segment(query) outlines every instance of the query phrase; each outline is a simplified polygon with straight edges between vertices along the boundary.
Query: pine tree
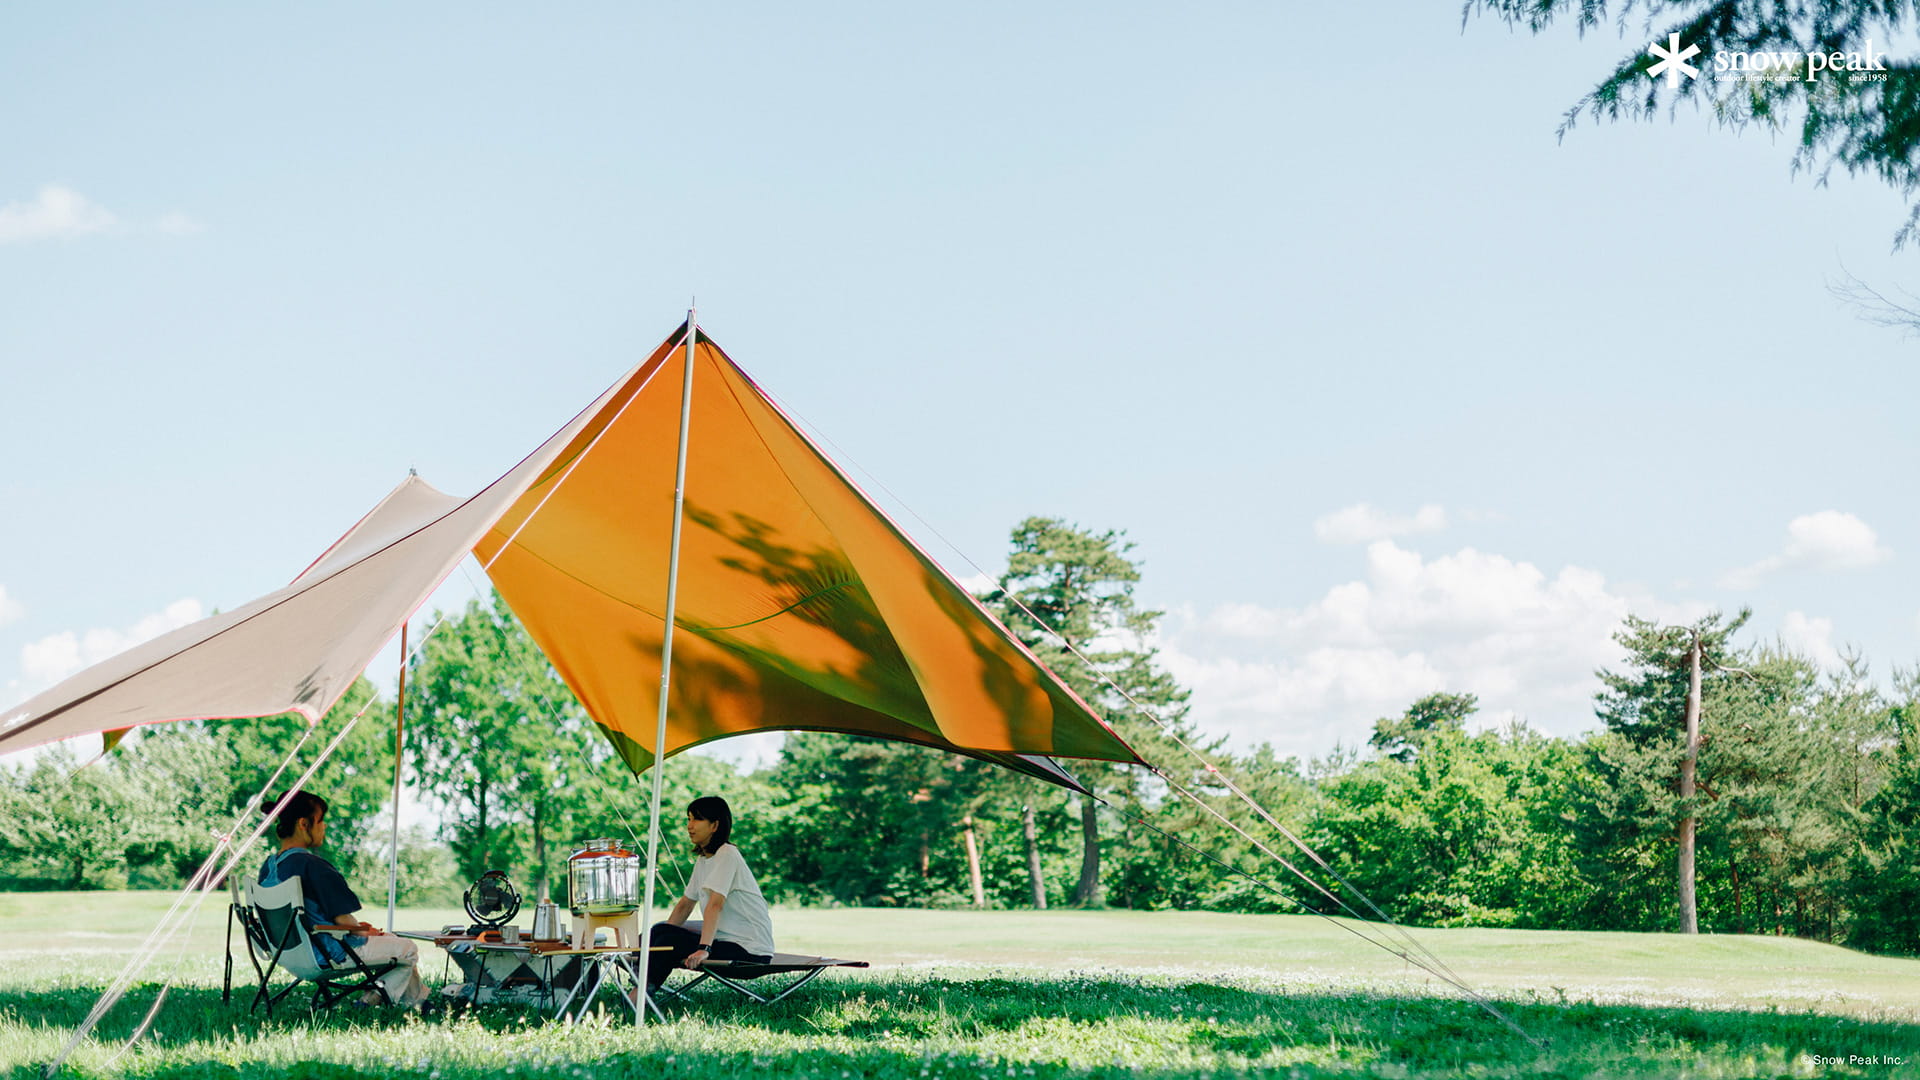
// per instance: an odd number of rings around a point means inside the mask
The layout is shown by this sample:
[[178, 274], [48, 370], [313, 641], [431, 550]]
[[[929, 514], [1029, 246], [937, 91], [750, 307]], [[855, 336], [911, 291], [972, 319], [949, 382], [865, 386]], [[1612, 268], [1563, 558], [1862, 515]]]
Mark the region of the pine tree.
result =
[[1752, 615], [1745, 608], [1729, 621], [1718, 612], [1685, 627], [1667, 627], [1630, 615], [1614, 639], [1629, 652], [1624, 672], [1598, 671], [1604, 688], [1597, 697], [1597, 714], [1617, 738], [1597, 744], [1596, 768], [1614, 784], [1628, 787], [1615, 791], [1596, 821], [1609, 828], [1589, 831], [1589, 838], [1602, 837], [1611, 845], [1637, 848], [1636, 861], [1666, 860], [1655, 853], [1671, 836], [1678, 930], [1697, 932], [1696, 840], [1701, 794], [1697, 786], [1703, 686], [1732, 677], [1729, 669], [1739, 666], [1729, 640]]
[[1905, 698], [1889, 710], [1888, 719], [1895, 729], [1892, 740], [1862, 756], [1883, 770], [1882, 785], [1861, 804], [1859, 833], [1850, 853], [1849, 893], [1852, 901], [1852, 920], [1846, 942], [1857, 949], [1920, 956], [1920, 670], [1901, 673], [1895, 684]]
[[[1133, 546], [1120, 531], [1092, 532], [1055, 518], [1029, 517], [1013, 529], [1007, 570], [984, 601], [1029, 648], [1144, 756], [1165, 766], [1178, 766], [1189, 759], [1169, 738], [1170, 731], [1191, 742], [1194, 735], [1185, 723], [1188, 693], [1159, 666], [1150, 638], [1162, 613], [1137, 607], [1132, 591], [1140, 579], [1139, 565], [1127, 556]], [[1095, 801], [1082, 797], [1079, 808], [1082, 859], [1072, 902], [1083, 907], [1102, 904], [1100, 815]], [[1145, 800], [1142, 775], [1136, 768], [1080, 761], [1071, 770], [1095, 793], [1137, 805]]]
[[[1912, 3], [1877, 0], [1820, 0], [1785, 4], [1770, 0], [1467, 0], [1465, 13], [1485, 13], [1538, 34], [1558, 22], [1572, 22], [1578, 32], [1618, 26], [1623, 32], [1637, 13], [1647, 40], [1667, 52], [1676, 39], [1695, 72], [1669, 71], [1672, 61], [1643, 44], [1631, 50], [1596, 87], [1572, 106], [1560, 128], [1563, 136], [1582, 116], [1598, 120], [1651, 119], [1685, 101], [1704, 106], [1702, 114], [1733, 130], [1756, 128], [1770, 134], [1793, 129], [1791, 168], [1823, 177], [1835, 167], [1877, 178], [1909, 197], [1920, 190], [1920, 83], [1912, 56], [1888, 56], [1894, 44], [1910, 45], [1916, 10]], [[1913, 238], [1920, 227], [1920, 203], [1916, 203], [1895, 238], [1896, 246]], [[1757, 53], [1762, 77], [1748, 77]]]

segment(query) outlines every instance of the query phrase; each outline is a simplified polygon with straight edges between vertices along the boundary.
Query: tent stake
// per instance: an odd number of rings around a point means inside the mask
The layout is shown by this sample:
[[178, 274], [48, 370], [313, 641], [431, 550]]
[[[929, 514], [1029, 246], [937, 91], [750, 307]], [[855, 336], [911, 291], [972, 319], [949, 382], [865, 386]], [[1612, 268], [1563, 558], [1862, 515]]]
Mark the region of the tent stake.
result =
[[[646, 878], [642, 911], [640, 963], [644, 970], [650, 967], [654, 898], [660, 828], [659, 821], [662, 800], [666, 728], [669, 703], [670, 678], [682, 528], [687, 457], [697, 333], [696, 312], [690, 307], [687, 319], [685, 365], [677, 453], [676, 474], [667, 589], [664, 616], [662, 656], [655, 739], [653, 746], [651, 797], [647, 843]], [[635, 1009], [635, 1024], [643, 1023], [647, 1009], [653, 1007], [642, 975], [637, 993], [642, 996]]]
[[400, 666], [397, 689], [395, 732], [395, 759], [393, 789], [393, 805], [390, 840], [390, 868], [389, 893], [385, 929], [392, 932], [396, 923], [398, 844], [401, 797], [401, 784], [404, 741], [404, 705], [406, 666], [408, 655], [408, 625], [404, 620], [401, 625], [400, 646]]

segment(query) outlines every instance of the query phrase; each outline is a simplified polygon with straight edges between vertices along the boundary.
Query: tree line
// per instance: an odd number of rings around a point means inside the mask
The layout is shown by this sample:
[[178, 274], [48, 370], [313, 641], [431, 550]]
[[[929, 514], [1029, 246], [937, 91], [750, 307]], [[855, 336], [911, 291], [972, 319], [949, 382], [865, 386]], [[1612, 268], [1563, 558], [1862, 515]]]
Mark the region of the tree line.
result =
[[[772, 900], [803, 903], [996, 907], [1101, 906], [1374, 915], [1343, 880], [1397, 921], [1420, 925], [1782, 934], [1893, 953], [1920, 954], [1920, 873], [1913, 848], [1920, 817], [1920, 673], [1897, 673], [1891, 693], [1877, 688], [1857, 657], [1834, 672], [1779, 644], [1740, 642], [1748, 611], [1673, 627], [1629, 617], [1617, 635], [1627, 660], [1601, 673], [1594, 732], [1574, 738], [1549, 737], [1518, 723], [1477, 731], [1475, 695], [1436, 691], [1375, 722], [1370, 743], [1302, 762], [1262, 746], [1237, 752], [1193, 729], [1185, 692], [1160, 666], [1149, 640], [1160, 614], [1134, 604], [1139, 569], [1123, 536], [1034, 517], [1014, 529], [1007, 571], [982, 601], [1158, 769], [1066, 762], [1093, 797], [931, 748], [825, 733], [791, 733], [774, 763], [748, 773], [692, 752], [668, 762], [666, 806], [712, 792], [727, 795], [740, 822], [734, 834]], [[405, 763], [412, 797], [433, 808], [434, 825], [410, 829], [400, 842], [402, 903], [445, 902], [486, 869], [505, 868], [527, 893], [565, 898], [564, 862], [573, 845], [604, 835], [640, 842], [648, 798], [496, 594], [448, 618], [417, 657], [406, 680]], [[60, 746], [23, 765], [0, 764], [0, 889], [177, 887], [200, 862], [247, 803], [307, 729], [303, 720], [280, 718], [160, 725], [89, 761]], [[376, 700], [312, 785], [331, 799], [329, 849], [371, 900], [384, 892], [395, 743], [392, 702]], [[363, 678], [309, 735], [300, 764], [377, 694]], [[663, 847], [668, 888], [691, 869], [670, 815]], [[1288, 874], [1275, 855], [1313, 875], [1317, 888]]]

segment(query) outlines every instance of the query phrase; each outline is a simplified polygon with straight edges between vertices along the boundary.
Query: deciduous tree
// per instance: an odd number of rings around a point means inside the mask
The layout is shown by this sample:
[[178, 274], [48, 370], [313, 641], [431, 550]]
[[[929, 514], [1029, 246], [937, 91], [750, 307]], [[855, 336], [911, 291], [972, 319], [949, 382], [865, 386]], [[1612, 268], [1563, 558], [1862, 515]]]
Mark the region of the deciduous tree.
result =
[[1409, 706], [1401, 716], [1376, 720], [1369, 744], [1383, 755], [1405, 764], [1413, 761], [1422, 746], [1435, 735], [1448, 731], [1463, 731], [1466, 719], [1478, 711], [1478, 697], [1470, 693], [1435, 692], [1419, 699]]
[[[1518, 725], [1470, 736], [1459, 727], [1457, 713], [1441, 712], [1448, 720], [1425, 727], [1417, 755], [1406, 761], [1390, 756], [1361, 765], [1327, 785], [1322, 811], [1312, 826], [1316, 844], [1360, 890], [1398, 919], [1429, 925], [1554, 926], [1568, 910], [1567, 899], [1580, 891], [1557, 797], [1577, 763], [1565, 744]], [[1352, 897], [1344, 898], [1357, 912], [1367, 913]], [[1325, 911], [1329, 902], [1316, 896], [1316, 908]]]
[[579, 704], [496, 592], [485, 602], [475, 598], [460, 615], [447, 619], [427, 641], [410, 678], [411, 753], [423, 785], [448, 807], [451, 841], [462, 875], [469, 881], [491, 867], [528, 875], [542, 894], [551, 893], [553, 874], [565, 856], [557, 847], [581, 838], [578, 822], [584, 814], [604, 823], [593, 771], [609, 756]]

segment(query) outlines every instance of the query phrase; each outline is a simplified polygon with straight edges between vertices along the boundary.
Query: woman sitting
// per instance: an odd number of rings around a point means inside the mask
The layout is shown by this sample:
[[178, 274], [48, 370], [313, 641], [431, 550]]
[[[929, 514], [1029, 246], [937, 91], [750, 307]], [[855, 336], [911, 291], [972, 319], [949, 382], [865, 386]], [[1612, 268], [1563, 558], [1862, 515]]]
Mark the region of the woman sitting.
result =
[[[670, 951], [653, 953], [649, 959], [649, 989], [658, 987], [677, 966], [697, 971], [708, 960], [766, 962], [775, 951], [768, 905], [738, 848], [729, 841], [733, 816], [724, 798], [709, 796], [695, 799], [688, 807], [687, 832], [697, 855], [696, 864], [684, 894], [664, 921], [652, 927], [652, 945], [669, 947]], [[698, 906], [703, 916], [699, 921], [686, 921]]]
[[[313, 851], [324, 842], [327, 801], [302, 789], [286, 796], [275, 826], [281, 849], [265, 861], [258, 875], [259, 884], [270, 886], [298, 877], [308, 917], [314, 925], [334, 925], [354, 930], [344, 940], [369, 967], [391, 960], [401, 964], [378, 979], [390, 1003], [417, 1009], [429, 996], [417, 973], [417, 945], [412, 941], [386, 934], [381, 929], [350, 917], [363, 906], [337, 869]], [[317, 961], [325, 967], [347, 960], [347, 954], [332, 934], [314, 934], [312, 938]], [[283, 797], [275, 797], [263, 803], [263, 812], [270, 813]], [[379, 997], [370, 991], [369, 998]]]

